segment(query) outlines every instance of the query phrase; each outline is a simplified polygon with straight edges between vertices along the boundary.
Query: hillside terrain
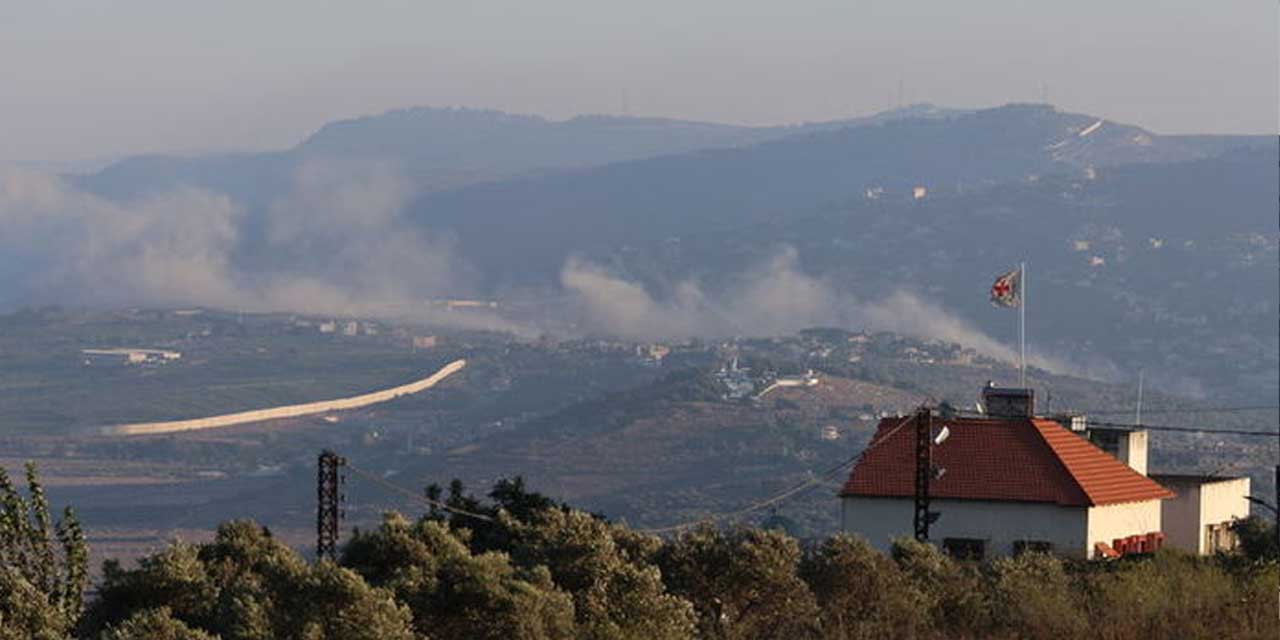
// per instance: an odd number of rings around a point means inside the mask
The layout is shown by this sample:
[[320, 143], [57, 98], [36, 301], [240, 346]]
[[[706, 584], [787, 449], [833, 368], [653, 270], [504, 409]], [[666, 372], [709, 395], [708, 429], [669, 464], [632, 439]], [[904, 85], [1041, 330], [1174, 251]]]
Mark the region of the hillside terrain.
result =
[[[322, 449], [338, 450], [355, 467], [415, 494], [425, 485], [459, 479], [478, 487], [504, 477], [525, 476], [531, 487], [641, 528], [660, 527], [738, 509], [800, 483], [858, 454], [881, 416], [905, 414], [926, 400], [970, 409], [985, 381], [1016, 381], [1016, 371], [960, 345], [838, 329], [813, 329], [795, 335], [712, 343], [641, 344], [603, 340], [520, 340], [499, 334], [440, 332], [432, 348], [415, 350], [410, 339], [427, 328], [380, 323], [377, 335], [321, 334], [325, 318], [160, 311], [103, 313], [46, 310], [0, 317], [4, 327], [43, 325], [3, 344], [0, 358], [17, 360], [16, 344], [26, 349], [21, 367], [8, 367], [0, 392], [10, 399], [24, 398], [23, 389], [43, 389], [20, 402], [7, 401], [1, 465], [14, 469], [25, 458], [39, 462], [55, 500], [76, 504], [92, 538], [115, 555], [138, 553], [178, 532], [191, 536], [231, 517], [255, 517], [298, 545], [308, 543], [314, 516], [315, 455]], [[325, 418], [301, 418], [160, 436], [106, 436], [90, 426], [146, 415], [190, 416], [282, 401], [324, 399], [331, 390], [362, 391], [386, 384], [378, 366], [428, 367], [462, 356], [469, 366], [430, 391]], [[1152, 440], [1155, 470], [1249, 473], [1260, 495], [1268, 489], [1275, 443], [1234, 436], [1156, 433]], [[1044, 411], [1078, 410], [1121, 423], [1131, 418], [1135, 390], [1031, 369], [1030, 377]], [[1145, 411], [1162, 425], [1265, 428], [1277, 412], [1200, 414], [1205, 404], [1147, 389]], [[795, 521], [797, 535], [827, 534], [836, 524], [838, 477], [824, 478], [776, 508], [776, 515]], [[178, 361], [140, 365], [82, 363], [78, 348], [107, 338], [134, 346], [161, 345], [184, 353]], [[349, 524], [366, 528], [384, 509], [413, 507], [413, 499], [353, 476], [347, 487]], [[734, 398], [723, 381], [736, 366], [754, 384], [752, 393]], [[812, 368], [817, 384], [762, 391], [770, 381], [802, 374]], [[225, 323], [238, 333], [203, 331]], [[743, 521], [753, 523], [771, 513], [755, 513]]]

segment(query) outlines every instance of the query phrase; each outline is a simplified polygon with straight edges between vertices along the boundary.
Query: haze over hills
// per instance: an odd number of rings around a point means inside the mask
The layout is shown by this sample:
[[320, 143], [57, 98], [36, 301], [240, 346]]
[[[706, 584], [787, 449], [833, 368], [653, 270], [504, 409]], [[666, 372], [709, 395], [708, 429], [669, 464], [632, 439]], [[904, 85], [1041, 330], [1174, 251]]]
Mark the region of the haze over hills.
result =
[[[992, 274], [1029, 258], [1037, 313], [1032, 319], [1039, 356], [1078, 373], [1129, 375], [1135, 368], [1160, 366], [1189, 391], [1246, 382], [1251, 394], [1273, 388], [1277, 346], [1270, 330], [1276, 287], [1276, 138], [1269, 136], [1163, 136], [1094, 116], [1023, 104], [977, 111], [918, 106], [866, 118], [793, 127], [758, 128], [626, 117], [583, 117], [562, 122], [476, 110], [412, 109], [328, 125], [293, 149], [272, 153], [125, 160], [93, 175], [61, 181], [28, 174], [9, 175], [0, 191], [0, 215], [17, 222], [0, 263], [0, 307], [75, 300], [97, 306], [152, 303], [428, 318], [438, 322], [533, 333], [547, 331], [642, 337], [771, 334], [821, 324], [874, 327], [983, 345], [989, 354], [1008, 357], [1008, 319], [988, 309], [983, 294]], [[443, 297], [498, 298], [501, 312], [441, 315], [423, 301]]]
[[535, 172], [595, 166], [622, 161], [708, 149], [741, 146], [798, 134], [912, 118], [942, 119], [967, 111], [919, 104], [859, 118], [790, 126], [755, 127], [669, 119], [587, 114], [563, 121], [483, 109], [419, 107], [331, 122], [292, 148], [273, 152], [182, 156], [151, 155], [124, 159], [75, 180], [82, 187], [106, 196], [129, 198], [181, 185], [198, 186], [225, 192], [252, 204], [262, 204], [287, 187], [292, 174], [308, 161], [341, 159], [394, 164], [396, 170], [414, 178], [418, 189], [434, 190]]

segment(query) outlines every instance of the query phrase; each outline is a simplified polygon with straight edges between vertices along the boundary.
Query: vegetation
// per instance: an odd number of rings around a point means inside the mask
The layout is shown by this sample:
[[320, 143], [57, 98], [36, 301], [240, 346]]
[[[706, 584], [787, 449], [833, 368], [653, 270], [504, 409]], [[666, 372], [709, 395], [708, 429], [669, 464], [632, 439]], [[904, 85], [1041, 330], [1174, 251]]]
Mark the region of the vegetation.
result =
[[1277, 628], [1274, 595], [1280, 587], [1280, 562], [1272, 555], [1253, 557], [1269, 527], [1252, 520], [1241, 527], [1244, 553], [1207, 559], [1169, 551], [1105, 563], [1086, 563], [1033, 552], [982, 564], [954, 560], [931, 545], [901, 539], [887, 556], [862, 539], [839, 535], [807, 548], [780, 531], [699, 527], [668, 540], [641, 533], [526, 490], [521, 479], [500, 481], [483, 501], [467, 494], [455, 481], [446, 498], [437, 486], [428, 490], [438, 506], [415, 521], [391, 512], [375, 531], [355, 533], [338, 561], [309, 562], [262, 527], [247, 521], [227, 522], [209, 544], [176, 543], [128, 568], [106, 561], [96, 597], [82, 616], [87, 551], [71, 512], [54, 528], [33, 468], [28, 467], [29, 501], [0, 474], [0, 639], [190, 640], [499, 638], [554, 639], [942, 638], [1274, 638]]
[[88, 549], [78, 521], [70, 508], [66, 509], [61, 520], [53, 525], [48, 504], [33, 465], [27, 464], [26, 471], [29, 499], [23, 497], [0, 466], [0, 640], [45, 640], [65, 637], [81, 615], [87, 578]]

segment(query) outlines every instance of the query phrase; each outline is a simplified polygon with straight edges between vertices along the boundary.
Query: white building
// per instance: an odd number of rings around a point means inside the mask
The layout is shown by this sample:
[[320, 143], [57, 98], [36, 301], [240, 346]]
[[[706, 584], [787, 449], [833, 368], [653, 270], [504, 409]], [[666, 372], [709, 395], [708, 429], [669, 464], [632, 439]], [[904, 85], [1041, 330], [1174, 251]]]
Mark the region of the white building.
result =
[[1180, 474], [1153, 474], [1152, 478], [1176, 492], [1176, 498], [1164, 502], [1161, 516], [1167, 544], [1195, 553], [1204, 555], [1236, 549], [1238, 540], [1232, 528], [1234, 522], [1249, 516], [1249, 502], [1244, 498], [1250, 494], [1250, 479], [1246, 477], [1228, 477]]
[[[975, 558], [1014, 554], [1027, 549], [1051, 551], [1069, 557], [1092, 558], [1132, 551], [1150, 551], [1162, 545], [1162, 502], [1173, 497], [1173, 493], [1053, 420], [1025, 417], [935, 418], [935, 431], [946, 425], [950, 437], [930, 450], [935, 469], [929, 486], [930, 510], [940, 515], [930, 528], [930, 539], [955, 554]], [[911, 417], [882, 419], [872, 444], [852, 471], [841, 493], [843, 531], [863, 535], [877, 548], [888, 549], [893, 538], [912, 536], [915, 487], [915, 430]], [[1033, 413], [1033, 402], [1029, 401], [1026, 415]]]
[[1084, 420], [1083, 435], [1101, 449], [1142, 474], [1147, 475], [1175, 493], [1175, 497], [1162, 503], [1161, 520], [1166, 544], [1197, 554], [1207, 555], [1236, 548], [1238, 541], [1232, 529], [1234, 522], [1249, 516], [1250, 510], [1246, 496], [1250, 495], [1251, 483], [1249, 477], [1231, 477], [1197, 474], [1158, 473], [1148, 474], [1148, 431], [1092, 427]]
[[102, 363], [119, 364], [143, 364], [167, 362], [179, 360], [182, 356], [181, 352], [159, 349], [137, 348], [105, 348], [103, 349], [82, 349], [81, 353], [84, 359], [84, 364], [89, 365]]

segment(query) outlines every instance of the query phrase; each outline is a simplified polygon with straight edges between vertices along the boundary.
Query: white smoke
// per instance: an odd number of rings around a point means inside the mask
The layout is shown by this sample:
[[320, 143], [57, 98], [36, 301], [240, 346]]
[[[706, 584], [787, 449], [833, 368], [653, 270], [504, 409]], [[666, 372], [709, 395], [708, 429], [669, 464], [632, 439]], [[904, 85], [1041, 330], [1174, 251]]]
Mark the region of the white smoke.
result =
[[[773, 256], [746, 272], [738, 282], [714, 295], [707, 293], [699, 282], [690, 279], [677, 284], [671, 297], [659, 301], [642, 286], [580, 259], [570, 259], [561, 272], [561, 284], [581, 298], [585, 329], [596, 333], [641, 340], [706, 337], [784, 335], [817, 325], [892, 332], [914, 337], [960, 344], [988, 357], [1012, 364], [1019, 358], [1016, 350], [992, 337], [956, 315], [908, 291], [897, 291], [880, 300], [864, 301], [844, 293], [825, 280], [807, 274], [800, 268], [797, 251], [787, 246]], [[1075, 373], [1080, 368], [1062, 360], [1030, 352], [1028, 363], [1052, 372]]]
[[[532, 334], [535, 330], [492, 312], [452, 313], [427, 304], [428, 299], [467, 288], [470, 271], [448, 242], [404, 220], [402, 212], [415, 190], [390, 164], [325, 161], [306, 163], [297, 171], [291, 191], [269, 205], [265, 219], [255, 227], [246, 211], [224, 195], [184, 187], [122, 203], [86, 193], [51, 175], [23, 170], [0, 170], [0, 283], [0, 308], [15, 304], [68, 303], [92, 306], [149, 305], [197, 305], [249, 311], [287, 311], [325, 315], [412, 319], [444, 325]], [[678, 282], [660, 299], [639, 283], [582, 259], [572, 258], [562, 268], [560, 284], [581, 302], [580, 330], [631, 339], [658, 340], [700, 337], [785, 335], [815, 325], [880, 330], [961, 344], [1008, 363], [1017, 360], [1014, 350], [951, 313], [904, 290], [879, 300], [857, 300], [826, 281], [803, 272], [796, 250], [787, 246], [747, 271], [728, 287], [709, 290], [695, 278]], [[1055, 372], [1081, 372], [1081, 367], [1031, 353], [1030, 363]], [[260, 243], [249, 260], [239, 253], [247, 242]]]
[[[465, 282], [467, 271], [445, 242], [403, 221], [401, 211], [415, 191], [391, 166], [374, 163], [309, 162], [298, 169], [292, 190], [270, 206], [259, 238], [249, 237], [253, 228], [246, 211], [225, 196], [194, 188], [179, 188], [122, 203], [87, 193], [52, 175], [17, 169], [0, 169], [0, 278], [0, 308], [17, 304], [68, 303], [91, 306], [150, 305], [199, 305], [228, 309], [421, 319], [449, 325], [521, 332], [525, 329], [490, 313], [451, 314], [428, 305], [427, 300]], [[238, 252], [251, 240], [266, 245], [255, 262], [245, 261]]]

